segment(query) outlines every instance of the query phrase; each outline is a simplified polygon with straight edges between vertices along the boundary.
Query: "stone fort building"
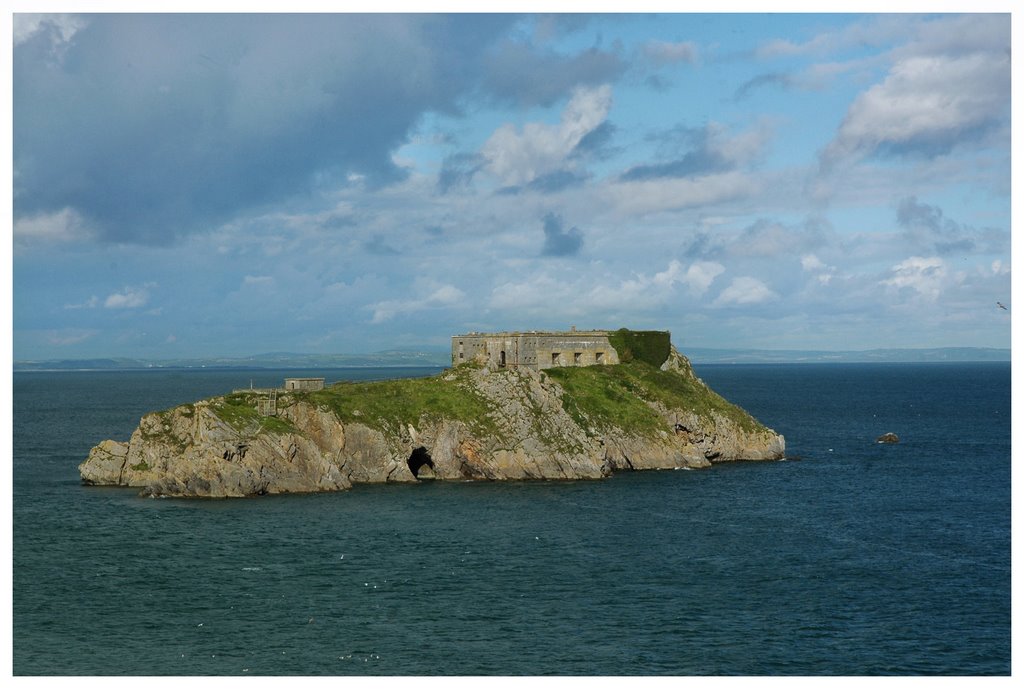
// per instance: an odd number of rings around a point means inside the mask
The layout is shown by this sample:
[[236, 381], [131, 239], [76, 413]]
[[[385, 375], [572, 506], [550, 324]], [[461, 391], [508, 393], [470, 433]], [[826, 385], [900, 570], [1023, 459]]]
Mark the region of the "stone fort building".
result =
[[[620, 364], [620, 355], [612, 344], [609, 336], [615, 334], [608, 331], [579, 331], [573, 326], [570, 331], [552, 332], [529, 331], [523, 332], [480, 333], [474, 332], [452, 337], [452, 365], [473, 361], [497, 368], [528, 367], [537, 370], [565, 366], [586, 366]], [[668, 340], [669, 333], [658, 331], [650, 333]]]

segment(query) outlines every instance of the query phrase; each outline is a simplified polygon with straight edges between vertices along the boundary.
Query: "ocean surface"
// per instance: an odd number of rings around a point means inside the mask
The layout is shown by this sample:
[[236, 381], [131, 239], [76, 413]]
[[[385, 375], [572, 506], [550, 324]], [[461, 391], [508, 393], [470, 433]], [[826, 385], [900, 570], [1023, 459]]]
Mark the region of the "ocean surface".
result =
[[[790, 459], [781, 462], [721, 464], [707, 470], [622, 473], [602, 481], [359, 486], [349, 492], [216, 501], [140, 498], [136, 490], [81, 486], [76, 468], [93, 445], [106, 438], [126, 440], [143, 413], [242, 387], [278, 384], [285, 375], [320, 375], [332, 380], [429, 374], [435, 370], [184, 371], [15, 373], [13, 379], [13, 670], [16, 675], [1001, 675], [1010, 674], [1011, 387], [1009, 363], [697, 365], [697, 373], [712, 387], [785, 436]], [[891, 430], [901, 438], [899, 445], [878, 445], [874, 438]]]

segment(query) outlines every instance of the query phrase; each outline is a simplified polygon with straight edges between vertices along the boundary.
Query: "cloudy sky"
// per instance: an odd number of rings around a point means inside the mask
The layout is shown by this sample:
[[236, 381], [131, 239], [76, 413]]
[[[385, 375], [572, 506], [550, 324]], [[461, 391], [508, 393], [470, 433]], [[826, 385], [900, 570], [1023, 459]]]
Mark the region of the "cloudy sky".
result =
[[13, 338], [15, 359], [127, 356], [158, 358], [252, 354], [271, 351], [349, 353], [446, 345], [451, 334], [472, 330], [629, 327], [670, 329], [678, 346], [808, 349], [1010, 345], [1010, 309], [1010, 20], [1008, 15], [245, 15], [18, 15], [13, 24]]

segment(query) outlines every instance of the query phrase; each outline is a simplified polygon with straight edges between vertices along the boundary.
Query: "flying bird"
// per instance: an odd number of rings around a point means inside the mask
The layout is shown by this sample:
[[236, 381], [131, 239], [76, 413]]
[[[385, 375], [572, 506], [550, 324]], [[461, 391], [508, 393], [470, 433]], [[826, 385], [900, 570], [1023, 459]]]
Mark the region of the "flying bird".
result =
[[1004, 310], [1008, 310], [1007, 307], [1000, 302], [997, 301], [996, 303], [998, 307], [999, 307]]

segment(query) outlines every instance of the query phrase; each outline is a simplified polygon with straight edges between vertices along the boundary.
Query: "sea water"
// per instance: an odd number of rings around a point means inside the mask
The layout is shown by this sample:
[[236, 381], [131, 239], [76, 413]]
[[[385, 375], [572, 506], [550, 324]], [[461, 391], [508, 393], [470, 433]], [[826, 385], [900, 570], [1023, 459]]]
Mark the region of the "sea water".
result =
[[[13, 670], [18, 675], [693, 675], [1008, 674], [1010, 670], [1010, 364], [697, 365], [697, 373], [717, 391], [787, 437], [788, 461], [721, 464], [705, 470], [620, 473], [607, 480], [570, 482], [428, 483], [356, 487], [348, 492], [214, 501], [140, 498], [134, 489], [82, 486], [76, 469], [93, 445], [106, 438], [126, 440], [143, 413], [242, 387], [276, 385], [286, 375], [321, 375], [331, 380], [429, 374], [429, 370], [60, 372], [14, 374], [13, 543]], [[874, 439], [886, 431], [899, 434], [898, 445], [878, 445]]]

